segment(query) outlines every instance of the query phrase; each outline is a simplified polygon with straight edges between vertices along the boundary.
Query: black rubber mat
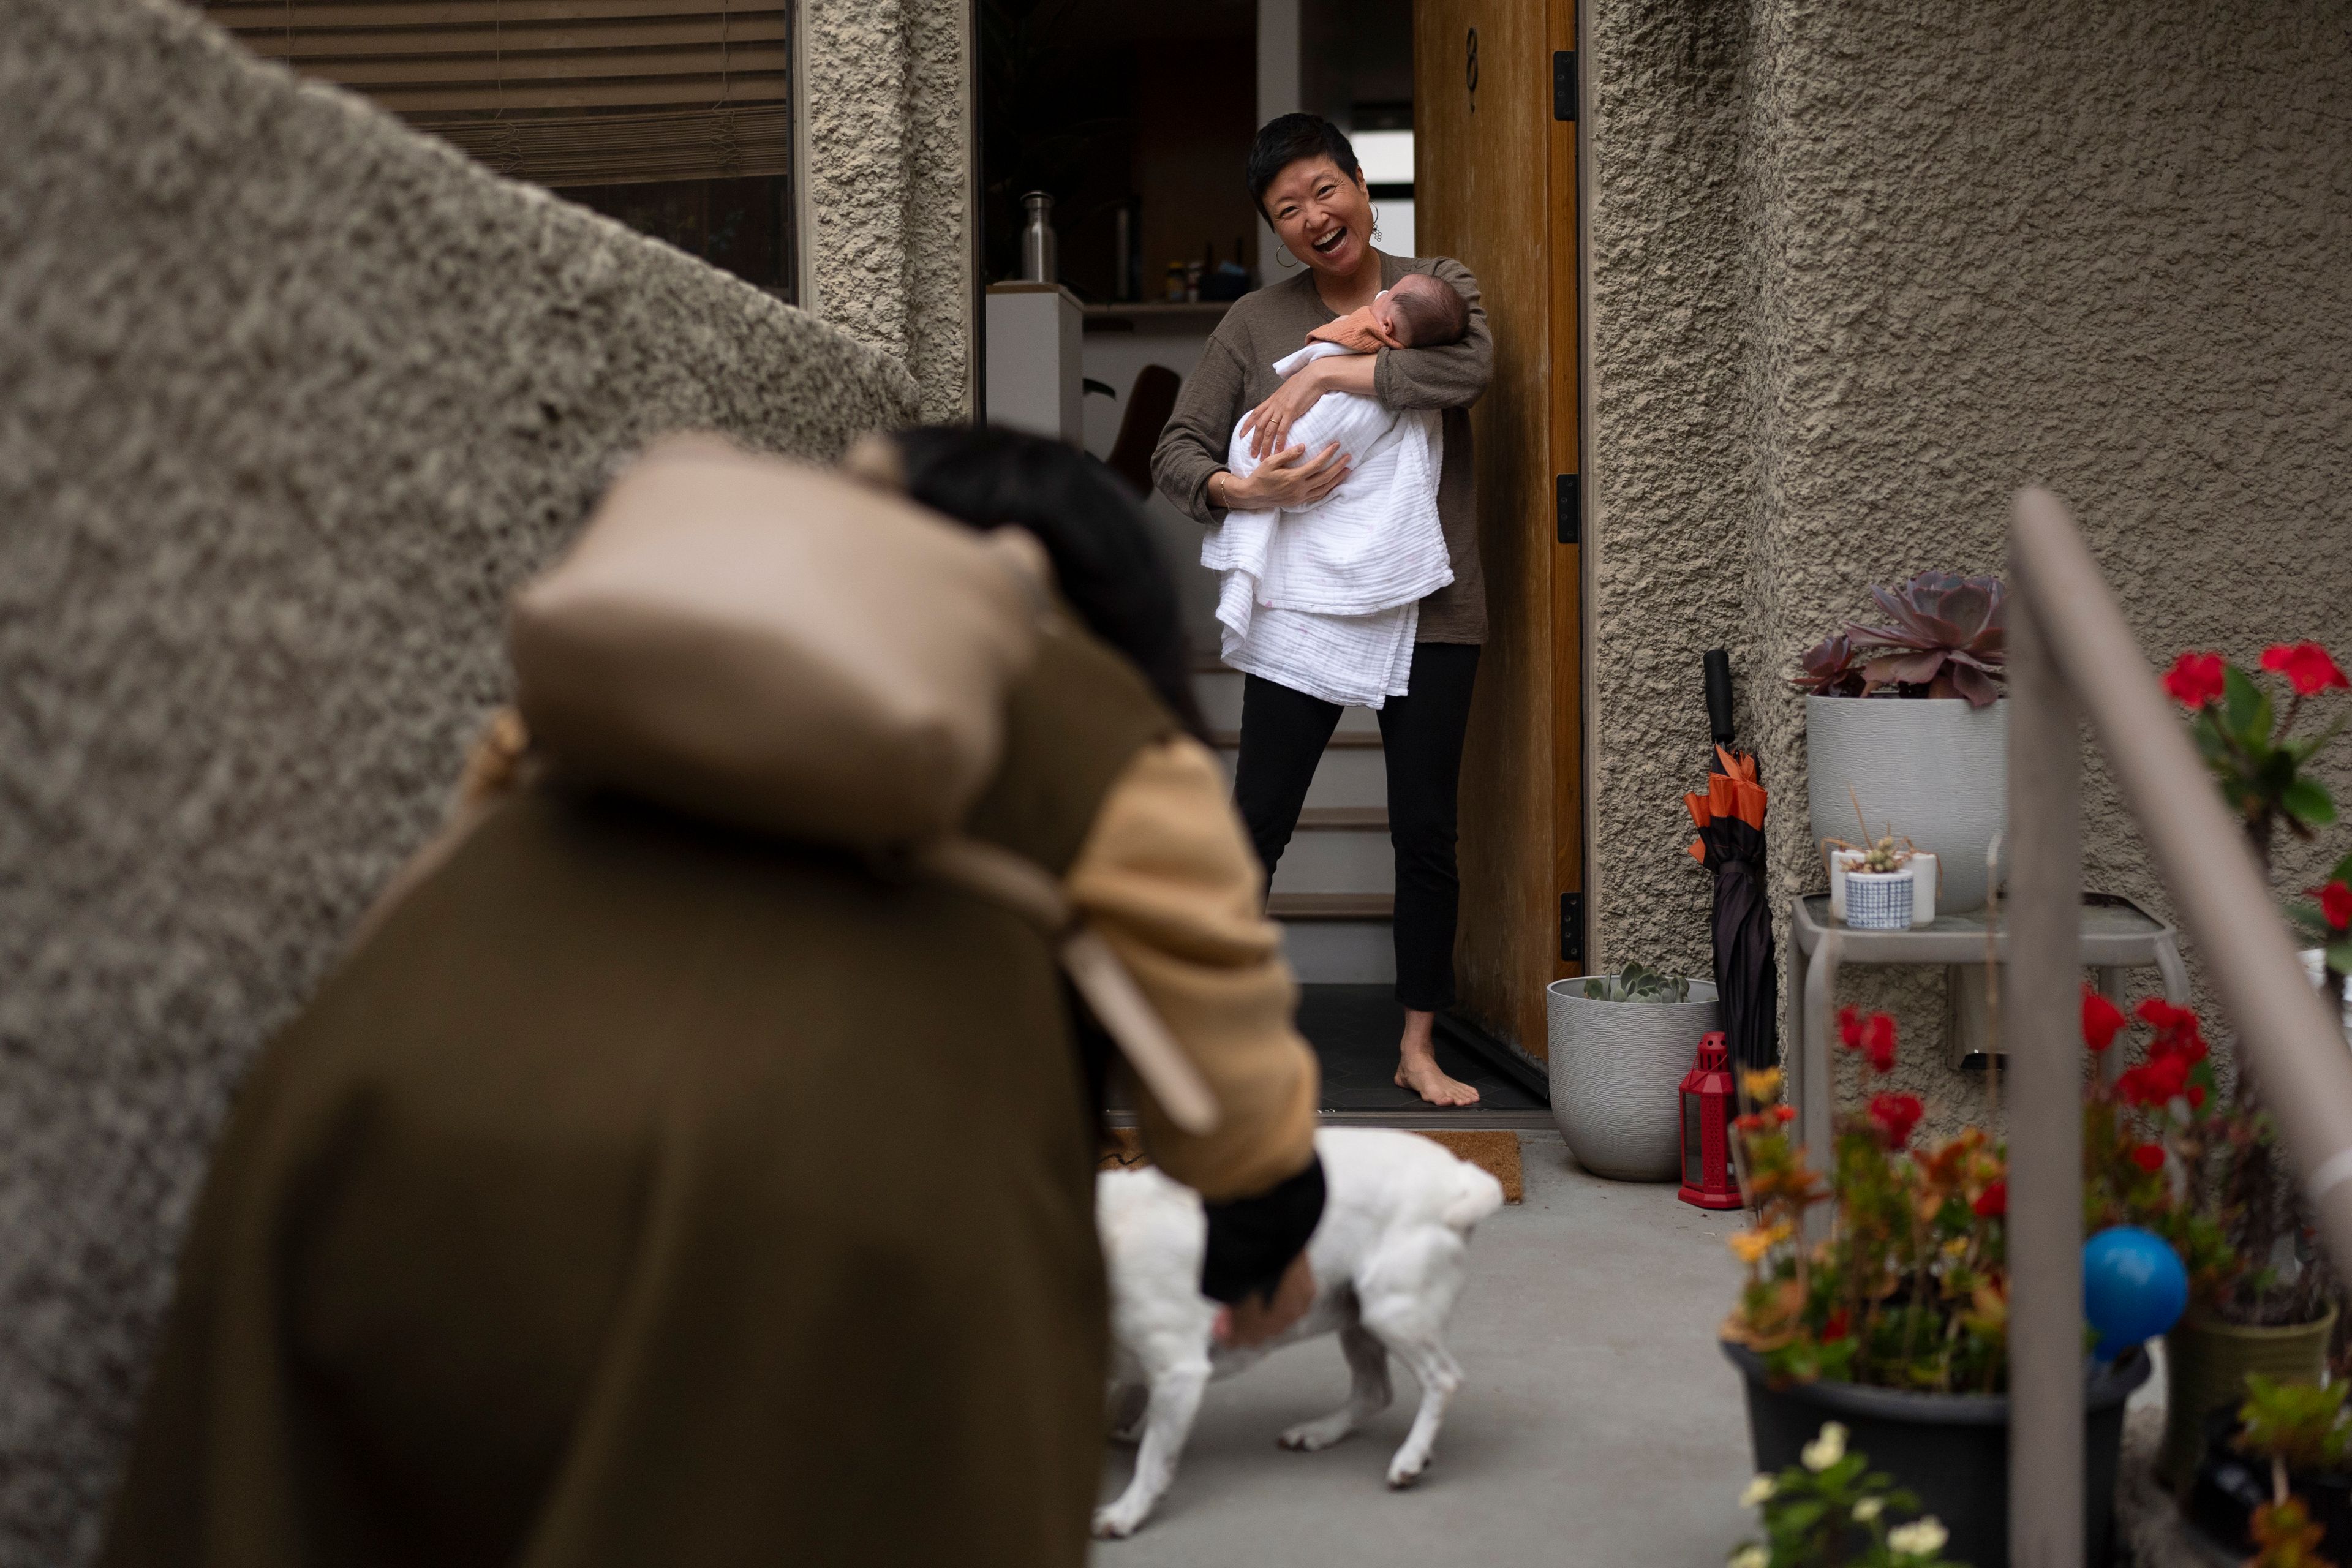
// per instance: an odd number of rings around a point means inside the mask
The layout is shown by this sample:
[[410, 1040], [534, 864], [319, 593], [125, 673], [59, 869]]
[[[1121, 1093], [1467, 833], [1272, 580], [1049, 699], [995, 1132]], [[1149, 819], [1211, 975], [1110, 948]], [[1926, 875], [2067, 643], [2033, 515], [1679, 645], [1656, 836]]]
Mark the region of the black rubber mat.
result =
[[[1330, 1111], [1372, 1111], [1431, 1110], [1416, 1094], [1393, 1083], [1403, 1016], [1388, 984], [1304, 984], [1297, 1026], [1318, 1053], [1322, 1066], [1322, 1109]], [[1542, 1110], [1542, 1103], [1477, 1059], [1465, 1053], [1441, 1033], [1435, 1043], [1435, 1058], [1444, 1071], [1480, 1090], [1480, 1104], [1467, 1110]]]

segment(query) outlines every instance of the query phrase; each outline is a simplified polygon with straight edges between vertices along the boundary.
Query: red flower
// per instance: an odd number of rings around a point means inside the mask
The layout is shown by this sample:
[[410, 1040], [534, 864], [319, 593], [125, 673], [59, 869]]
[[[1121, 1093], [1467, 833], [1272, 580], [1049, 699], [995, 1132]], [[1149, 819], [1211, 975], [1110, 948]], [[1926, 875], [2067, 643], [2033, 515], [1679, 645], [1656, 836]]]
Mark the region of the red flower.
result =
[[2341, 932], [2352, 928], [2352, 887], [2339, 879], [2314, 890], [2318, 898], [2323, 915], [2328, 926], [2334, 931]]
[[1762, 1131], [1765, 1125], [1764, 1117], [1759, 1113], [1750, 1113], [1741, 1114], [1734, 1120], [1733, 1125], [1740, 1132], [1754, 1133]]
[[1972, 1205], [1972, 1212], [1979, 1217], [1990, 1218], [2006, 1216], [2006, 1180], [1997, 1180], [1989, 1184]]
[[1855, 1049], [1861, 1047], [1863, 1027], [1860, 1013], [1850, 1004], [1840, 1010], [1838, 1022], [1841, 1044], [1846, 1049]]
[[2192, 1111], [2201, 1110], [2207, 1099], [2207, 1093], [2204, 1088], [2199, 1085], [2190, 1085], [2186, 1091], [2186, 1100]]
[[1925, 1112], [1922, 1101], [1916, 1096], [1898, 1093], [1883, 1093], [1873, 1098], [1866, 1108], [1869, 1119], [1885, 1134], [1891, 1150], [1902, 1150]]
[[1835, 1342], [1845, 1338], [1849, 1331], [1850, 1321], [1846, 1309], [1841, 1307], [1832, 1310], [1824, 1324], [1820, 1336], [1821, 1342], [1824, 1343]]
[[2194, 710], [2221, 700], [2224, 691], [2224, 660], [2216, 653], [2182, 652], [2161, 681], [2168, 694], [2184, 707]]
[[1895, 1023], [1891, 1016], [1883, 1012], [1874, 1012], [1864, 1022], [1862, 1048], [1872, 1068], [1881, 1075], [1892, 1070], [1895, 1053]]
[[2176, 1052], [2153, 1057], [2145, 1064], [2126, 1070], [2116, 1079], [2116, 1092], [2128, 1102], [2145, 1107], [2159, 1106], [2184, 1093], [2193, 1060], [2184, 1053]]
[[2145, 999], [2135, 1010], [2137, 1016], [2156, 1031], [2156, 1037], [2151, 1043], [2151, 1056], [2179, 1054], [2193, 1062], [2204, 1060], [2209, 1053], [2198, 1015], [2191, 1009], [2174, 1006], [2158, 996]]
[[2094, 1052], [2104, 1051], [2111, 1046], [2116, 1037], [2126, 1025], [2126, 1016], [2106, 997], [2085, 984], [2083, 989], [2081, 1027], [2086, 1046]]
[[2159, 1144], [2143, 1143], [2130, 1150], [2130, 1158], [2144, 1172], [2153, 1174], [2162, 1170], [2165, 1163], [2165, 1152]]
[[2260, 661], [2263, 669], [2285, 674], [2297, 695], [2308, 697], [2326, 689], [2352, 689], [2352, 684], [2325, 648], [2315, 642], [2305, 641], [2292, 645], [2276, 645], [2265, 650]]
[[1784, 1126], [1795, 1120], [1797, 1113], [1795, 1108], [1785, 1104], [1773, 1107], [1773, 1115], [1777, 1121]]

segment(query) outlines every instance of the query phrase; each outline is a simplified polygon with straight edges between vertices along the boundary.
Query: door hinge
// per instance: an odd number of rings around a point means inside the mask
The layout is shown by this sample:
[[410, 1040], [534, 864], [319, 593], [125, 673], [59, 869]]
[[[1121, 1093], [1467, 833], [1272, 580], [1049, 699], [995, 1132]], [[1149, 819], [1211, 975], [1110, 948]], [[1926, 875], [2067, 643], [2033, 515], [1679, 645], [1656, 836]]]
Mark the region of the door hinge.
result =
[[1559, 958], [1561, 962], [1580, 964], [1584, 962], [1583, 902], [1581, 892], [1563, 892], [1560, 896]]
[[1580, 475], [1563, 474], [1556, 477], [1556, 501], [1558, 542], [1563, 544], [1580, 544]]
[[1576, 50], [1555, 51], [1553, 58], [1553, 74], [1554, 116], [1556, 121], [1574, 122], [1578, 118]]

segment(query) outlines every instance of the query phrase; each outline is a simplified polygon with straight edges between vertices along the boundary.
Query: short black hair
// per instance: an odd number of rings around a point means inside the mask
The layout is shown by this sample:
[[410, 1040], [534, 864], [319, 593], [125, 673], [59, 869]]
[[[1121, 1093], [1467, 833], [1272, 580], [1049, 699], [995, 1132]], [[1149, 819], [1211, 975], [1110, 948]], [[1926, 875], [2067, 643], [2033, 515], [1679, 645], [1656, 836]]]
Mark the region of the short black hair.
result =
[[1206, 742], [1209, 732], [1192, 686], [1192, 664], [1174, 581], [1139, 509], [1100, 461], [1066, 443], [992, 426], [940, 425], [905, 429], [889, 437], [900, 460], [907, 496], [982, 532], [1007, 522], [1026, 528], [1045, 546], [1065, 598], [1091, 632], [1134, 663], [1186, 731]]
[[1298, 112], [1281, 115], [1266, 122], [1256, 134], [1244, 168], [1252, 201], [1265, 217], [1264, 196], [1270, 184], [1293, 163], [1327, 155], [1344, 176], [1355, 177], [1360, 174], [1360, 165], [1345, 133], [1328, 121], [1318, 115]]

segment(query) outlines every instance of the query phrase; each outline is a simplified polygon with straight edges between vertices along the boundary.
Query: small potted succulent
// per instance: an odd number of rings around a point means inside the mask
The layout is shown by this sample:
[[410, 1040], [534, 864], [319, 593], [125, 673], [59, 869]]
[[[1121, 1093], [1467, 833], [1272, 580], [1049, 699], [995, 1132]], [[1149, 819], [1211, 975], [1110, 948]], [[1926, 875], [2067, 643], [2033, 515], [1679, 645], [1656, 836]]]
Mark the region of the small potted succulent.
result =
[[2335, 1563], [2352, 1554], [2352, 1413], [2345, 1405], [2351, 1385], [2339, 1382], [2327, 1386], [2281, 1382], [2257, 1374], [2247, 1378], [2247, 1399], [2236, 1411], [2216, 1421], [2217, 1436], [2188, 1501], [2188, 1515], [2198, 1529], [2235, 1552], [2259, 1552], [2255, 1564], [2310, 1563], [2279, 1552], [2297, 1539]]
[[1986, 854], [2005, 823], [2006, 710], [1998, 700], [2005, 679], [2005, 590], [2000, 579], [1928, 571], [1896, 587], [1873, 586], [1869, 593], [1887, 620], [1882, 625], [1852, 624], [1807, 652], [1793, 684], [1807, 694], [1807, 756], [1814, 843], [1836, 834], [1847, 801], [1858, 796], [1906, 824], [1921, 851], [1937, 857], [1938, 912], [1962, 912], [1982, 907], [1989, 892]]
[[1680, 1179], [1680, 1086], [1703, 1036], [1721, 1027], [1713, 982], [1685, 978], [1631, 963], [1619, 973], [1555, 982], [1547, 990], [1552, 1114], [1576, 1160], [1594, 1174], [1622, 1180], [1673, 1181]]

